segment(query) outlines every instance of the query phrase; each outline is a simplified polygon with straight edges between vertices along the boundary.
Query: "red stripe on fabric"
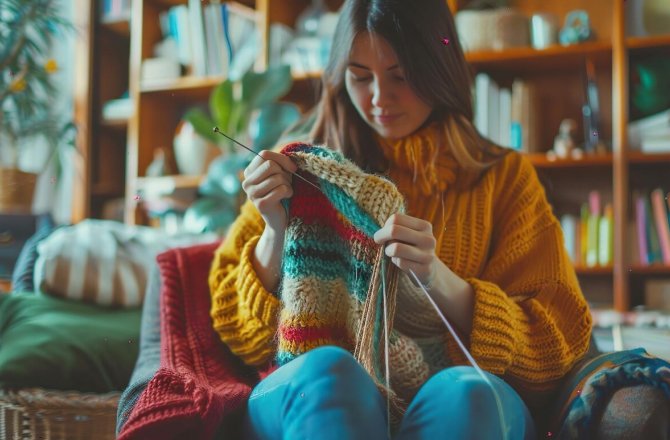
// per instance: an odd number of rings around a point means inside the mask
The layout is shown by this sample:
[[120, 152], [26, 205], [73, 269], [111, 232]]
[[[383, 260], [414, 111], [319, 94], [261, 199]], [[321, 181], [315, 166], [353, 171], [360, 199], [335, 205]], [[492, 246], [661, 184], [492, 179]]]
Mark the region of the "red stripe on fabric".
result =
[[342, 327], [329, 326], [319, 327], [294, 327], [280, 326], [278, 330], [281, 337], [287, 341], [296, 343], [300, 342], [304, 342], [322, 339], [328, 339], [344, 341], [347, 337], [346, 330]]

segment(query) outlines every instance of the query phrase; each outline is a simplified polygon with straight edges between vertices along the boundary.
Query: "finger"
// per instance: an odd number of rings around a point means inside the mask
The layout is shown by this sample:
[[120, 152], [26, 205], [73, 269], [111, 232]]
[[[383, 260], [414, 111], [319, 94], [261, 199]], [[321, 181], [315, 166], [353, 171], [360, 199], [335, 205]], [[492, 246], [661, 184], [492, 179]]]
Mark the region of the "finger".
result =
[[264, 159], [273, 161], [277, 163], [285, 170], [291, 173], [296, 172], [298, 168], [291, 158], [283, 154], [268, 150], [263, 150], [258, 154]]
[[285, 186], [292, 189], [290, 178], [283, 174], [274, 174], [258, 184], [250, 184], [245, 180], [243, 183], [243, 188], [247, 194], [253, 201], [264, 197], [278, 187]]
[[291, 174], [285, 170], [277, 163], [273, 161], [268, 160], [261, 164], [252, 172], [246, 177], [247, 184], [252, 185], [256, 185], [266, 180], [270, 177], [274, 175], [281, 174], [286, 175], [290, 180]]
[[255, 205], [260, 212], [264, 212], [264, 211], [277, 205], [277, 203], [284, 199], [290, 198], [292, 196], [293, 192], [292, 188], [284, 185], [275, 188], [266, 195], [255, 201]]
[[431, 262], [432, 255], [408, 244], [395, 242], [386, 246], [384, 250], [386, 255], [392, 258], [398, 258], [408, 260], [420, 264], [426, 264]]
[[405, 226], [394, 224], [388, 224], [374, 234], [373, 238], [376, 243], [382, 244], [391, 241], [398, 241], [414, 245], [424, 249], [434, 249], [436, 245], [436, 240], [432, 234], [425, 231], [418, 231]]
[[254, 157], [244, 170], [243, 174], [246, 179], [249, 175], [250, 175], [262, 164], [266, 162], [266, 160], [261, 157], [257, 156], [254, 156]]
[[420, 231], [427, 231], [432, 232], [432, 224], [428, 221], [400, 213], [397, 213], [390, 216], [387, 220], [384, 226], [393, 225], [398, 225], [408, 227], [408, 228]]
[[428, 284], [429, 278], [429, 272], [427, 272], [425, 266], [415, 262], [397, 257], [391, 258], [391, 262], [404, 272], [408, 273], [412, 270], [419, 279], [419, 280], [424, 286]]

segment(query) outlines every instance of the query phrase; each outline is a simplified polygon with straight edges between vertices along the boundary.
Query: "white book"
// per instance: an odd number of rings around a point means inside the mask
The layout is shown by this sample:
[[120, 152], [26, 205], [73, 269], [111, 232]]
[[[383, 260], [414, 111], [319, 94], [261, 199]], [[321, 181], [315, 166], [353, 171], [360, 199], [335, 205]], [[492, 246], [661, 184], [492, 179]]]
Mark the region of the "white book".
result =
[[[218, 3], [211, 3], [205, 7], [205, 21], [207, 50], [208, 72], [211, 75], [224, 75], [227, 71], [227, 56], [224, 52], [225, 38], [223, 31], [223, 18], [221, 10], [221, 5]], [[226, 55], [225, 59], [222, 55]]]
[[475, 125], [478, 130], [484, 137], [488, 137], [489, 133], [488, 128], [488, 104], [489, 82], [491, 82], [491, 78], [485, 73], [478, 73], [475, 78]]
[[645, 137], [650, 135], [655, 136], [670, 132], [670, 108], [668, 110], [658, 113], [628, 124], [628, 138], [629, 148], [635, 150], [640, 150], [642, 145], [642, 139]]
[[197, 76], [205, 76], [208, 74], [207, 67], [207, 56], [206, 37], [203, 16], [202, 4], [200, 0], [189, 0], [189, 16], [191, 36], [193, 60], [193, 74]]
[[499, 95], [499, 117], [500, 145], [507, 147], [512, 145], [511, 133], [512, 115], [511, 117], [512, 109], [512, 94], [510, 89], [506, 88], [501, 88]]
[[500, 109], [499, 86], [495, 81], [491, 79], [488, 84], [488, 117], [487, 115], [488, 123], [488, 136], [494, 143], [501, 144], [500, 133]]
[[170, 9], [170, 13], [174, 16], [174, 20], [176, 28], [176, 33], [175, 37], [177, 42], [178, 55], [181, 66], [191, 66], [193, 62], [192, 53], [192, 47], [193, 47], [190, 28], [189, 8], [185, 5], [179, 5]]
[[566, 214], [561, 217], [560, 222], [564, 238], [564, 242], [565, 248], [569, 257], [574, 265], [577, 261], [577, 252], [578, 252], [576, 240], [577, 227], [578, 223], [577, 218], [573, 215]]
[[666, 134], [654, 135], [645, 135], [641, 140], [641, 151], [645, 153], [663, 153], [670, 152], [670, 129]]

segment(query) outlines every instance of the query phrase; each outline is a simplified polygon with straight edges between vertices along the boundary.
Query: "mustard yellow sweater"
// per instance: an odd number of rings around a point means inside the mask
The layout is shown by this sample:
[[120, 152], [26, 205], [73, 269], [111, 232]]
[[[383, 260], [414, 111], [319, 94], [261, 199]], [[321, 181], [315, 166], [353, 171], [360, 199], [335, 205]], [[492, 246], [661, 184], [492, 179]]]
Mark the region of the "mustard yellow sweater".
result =
[[[564, 249], [562, 233], [531, 163], [522, 155], [511, 151], [467, 190], [454, 185], [458, 177], [458, 166], [446, 148], [437, 146], [438, 131], [433, 125], [397, 142], [382, 142], [382, 149], [392, 165], [387, 173], [407, 199], [407, 214], [431, 221], [437, 241], [436, 251], [440, 259], [458, 275], [472, 285], [475, 293], [473, 324], [469, 342], [471, 353], [483, 369], [503, 377], [521, 393], [551, 391], [558, 381], [587, 351], [591, 332], [591, 317], [573, 268]], [[264, 222], [253, 205], [247, 202], [215, 255], [209, 278], [212, 300], [211, 314], [214, 327], [223, 342], [248, 365], [260, 366], [270, 361], [275, 353], [275, 335], [281, 303], [274, 294], [265, 290], [255, 272], [251, 261], [255, 246], [264, 228]], [[445, 352], [453, 364], [467, 365], [467, 361], [444, 327]], [[427, 309], [421, 313], [434, 316], [434, 311]]]

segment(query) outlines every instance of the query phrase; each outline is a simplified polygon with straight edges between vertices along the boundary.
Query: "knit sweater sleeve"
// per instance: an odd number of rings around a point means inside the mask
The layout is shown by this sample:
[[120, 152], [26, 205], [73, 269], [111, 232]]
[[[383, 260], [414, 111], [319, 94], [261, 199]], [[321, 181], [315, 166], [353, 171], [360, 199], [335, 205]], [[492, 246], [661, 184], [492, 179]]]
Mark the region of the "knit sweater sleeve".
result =
[[[562, 232], [533, 167], [527, 159], [516, 154], [510, 159], [505, 159], [501, 169], [495, 170], [495, 187], [499, 193], [495, 197], [493, 212], [493, 236], [488, 260], [480, 276], [466, 279], [473, 287], [475, 296], [472, 331], [469, 340], [471, 352], [482, 368], [499, 375], [503, 375], [511, 382], [528, 391], [544, 391], [553, 387], [588, 350], [591, 331], [591, 315], [580, 288], [574, 269], [564, 248]], [[447, 351], [459, 363], [466, 360], [450, 336]]]
[[253, 204], [249, 201], [244, 204], [238, 217], [231, 227], [225, 239], [215, 253], [209, 276], [209, 283], [212, 299], [211, 314], [214, 329], [225, 344], [248, 365], [259, 366], [265, 364], [274, 354], [276, 349], [273, 342], [276, 331], [280, 302], [278, 298], [264, 288], [256, 273], [252, 264], [253, 253], [264, 228], [264, 221]]

